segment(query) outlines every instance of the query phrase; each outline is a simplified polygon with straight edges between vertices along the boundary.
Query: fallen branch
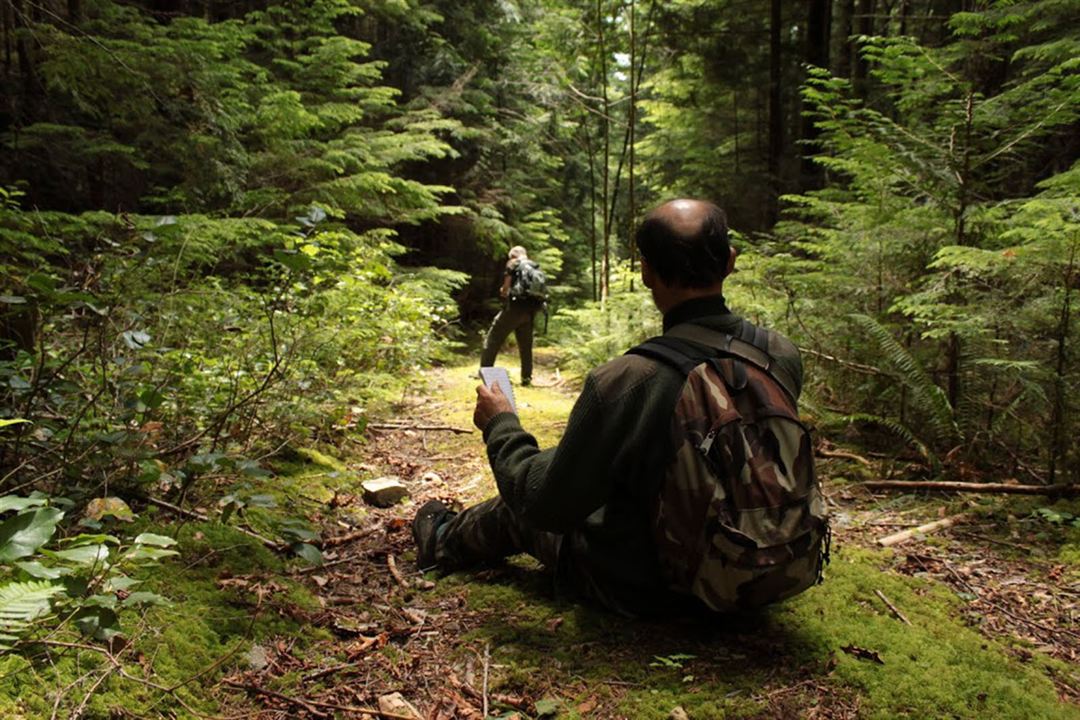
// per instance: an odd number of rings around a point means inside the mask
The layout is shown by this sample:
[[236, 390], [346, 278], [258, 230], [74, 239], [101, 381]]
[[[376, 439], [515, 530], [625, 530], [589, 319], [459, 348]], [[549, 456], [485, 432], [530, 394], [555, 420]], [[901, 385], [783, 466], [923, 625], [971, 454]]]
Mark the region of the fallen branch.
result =
[[874, 589], [875, 593], [892, 613], [896, 617], [906, 625], [911, 626], [911, 623], [905, 615], [878, 589]]
[[[145, 496], [144, 499], [147, 503], [185, 517], [203, 522], [211, 522], [211, 518], [203, 514], [182, 508], [172, 503], [149, 496]], [[248, 536], [258, 540], [271, 550], [278, 551], [282, 550], [285, 546], [281, 543], [269, 539], [257, 533], [242, 526], [231, 526], [237, 530]]]
[[913, 528], [889, 535], [878, 540], [878, 542], [881, 546], [888, 547], [901, 543], [917, 535], [923, 535], [930, 534], [945, 529], [954, 525], [967, 518], [962, 513]]
[[882, 480], [862, 482], [861, 486], [871, 490], [937, 491], [946, 492], [964, 492], [1037, 495], [1070, 497], [1071, 496], [1080, 496], [1080, 485], [1057, 484], [1053, 485], [1026, 485], [1006, 483], [987, 483], [936, 481], [901, 481]]
[[829, 450], [822, 448], [818, 448], [816, 453], [819, 457], [828, 458], [846, 459], [858, 462], [868, 467], [872, 466], [871, 461], [854, 453], [836, 450]]
[[226, 680], [225, 684], [231, 687], [247, 691], [253, 691], [288, 703], [303, 708], [316, 717], [325, 718], [332, 717], [327, 713], [319, 710], [315, 703], [307, 700], [286, 695], [269, 689], [246, 683], [240, 683]]
[[800, 353], [805, 354], [838, 364], [860, 373], [875, 376], [885, 376], [889, 374], [876, 367], [843, 359], [805, 347], [798, 347]]
[[324, 539], [319, 544], [322, 549], [333, 547], [367, 537], [378, 531], [382, 527], [379, 525], [374, 526], [342, 535]]
[[320, 669], [310, 672], [302, 676], [305, 682], [312, 682], [330, 675], [338, 673], [346, 670], [357, 669], [359, 663], [355, 662], [349, 662]]
[[356, 706], [342, 705], [294, 697], [271, 690], [250, 684], [231, 681], [225, 681], [226, 685], [239, 689], [252, 691], [302, 707], [312, 714], [318, 717], [329, 717], [328, 713], [319, 711], [319, 708], [355, 713], [392, 720], [416, 720], [415, 716], [394, 713], [375, 709]]
[[369, 423], [365, 426], [369, 428], [383, 430], [420, 430], [447, 431], [460, 434], [472, 434], [474, 429], [460, 428], [455, 426], [443, 425], [419, 425], [415, 424], [411, 425], [400, 423]]

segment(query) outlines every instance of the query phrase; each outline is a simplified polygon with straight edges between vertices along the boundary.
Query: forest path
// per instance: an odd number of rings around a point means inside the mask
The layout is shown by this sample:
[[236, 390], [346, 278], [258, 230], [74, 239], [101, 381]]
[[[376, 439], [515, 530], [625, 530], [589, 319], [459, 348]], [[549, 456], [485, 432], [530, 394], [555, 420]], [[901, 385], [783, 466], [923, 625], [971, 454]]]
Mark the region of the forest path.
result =
[[[1076, 571], [1038, 549], [1010, 555], [1009, 524], [1003, 530], [995, 518], [1017, 510], [992, 506], [980, 521], [890, 550], [875, 548], [875, 538], [960, 509], [967, 501], [873, 496], [843, 480], [857, 464], [823, 459], [819, 467], [831, 497], [836, 527], [833, 558], [824, 584], [788, 602], [754, 615], [706, 621], [639, 622], [554, 599], [546, 577], [525, 557], [503, 567], [437, 579], [417, 573], [409, 523], [419, 505], [434, 497], [470, 504], [495, 492], [478, 431], [470, 430], [476, 367], [471, 363], [431, 370], [395, 407], [393, 420], [372, 421], [350, 464], [370, 474], [395, 474], [410, 488], [413, 501], [390, 508], [361, 510], [358, 498], [337, 495], [331, 504], [340, 512], [362, 513], [359, 537], [328, 550], [325, 566], [297, 572], [324, 608], [309, 621], [329, 632], [300, 649], [282, 641], [271, 647], [270, 670], [248, 680], [304, 702], [261, 695], [267, 716], [361, 717], [397, 692], [427, 720], [502, 718], [861, 718], [865, 717], [1080, 718], [1077, 666], [1080, 639], [1075, 622], [1080, 585]], [[575, 395], [574, 384], [557, 375], [552, 356], [541, 354], [534, 387], [515, 389], [523, 422], [546, 447], [557, 441]], [[411, 716], [404, 704], [388, 715]], [[328, 522], [324, 536], [343, 536]]]

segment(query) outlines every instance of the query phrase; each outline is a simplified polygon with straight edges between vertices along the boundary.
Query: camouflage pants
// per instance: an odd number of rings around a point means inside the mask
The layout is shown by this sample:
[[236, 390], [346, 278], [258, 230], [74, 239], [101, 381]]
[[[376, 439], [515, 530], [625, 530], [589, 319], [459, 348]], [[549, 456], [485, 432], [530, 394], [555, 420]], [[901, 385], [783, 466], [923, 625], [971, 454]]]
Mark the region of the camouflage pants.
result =
[[521, 377], [524, 382], [532, 379], [532, 350], [534, 327], [534, 317], [538, 309], [534, 304], [525, 302], [508, 302], [505, 308], [497, 314], [486, 336], [480, 362], [481, 367], [493, 366], [498, 353], [510, 332], [514, 333], [520, 353]]
[[540, 531], [528, 526], [497, 496], [457, 514], [441, 528], [436, 550], [436, 558], [439, 568], [444, 571], [460, 570], [480, 565], [497, 563], [510, 556], [525, 553], [537, 559], [553, 576], [556, 595], [568, 599], [588, 599], [627, 616], [654, 615], [682, 604], [658, 588], [630, 588], [616, 587], [603, 579], [604, 572], [590, 561], [583, 534], [576, 532], [562, 534]]
[[553, 571], [558, 567], [560, 549], [563, 542], [563, 535], [534, 530], [521, 521], [498, 496], [462, 511], [441, 528], [435, 555], [441, 570], [457, 570], [481, 564], [494, 564], [512, 555], [527, 553]]

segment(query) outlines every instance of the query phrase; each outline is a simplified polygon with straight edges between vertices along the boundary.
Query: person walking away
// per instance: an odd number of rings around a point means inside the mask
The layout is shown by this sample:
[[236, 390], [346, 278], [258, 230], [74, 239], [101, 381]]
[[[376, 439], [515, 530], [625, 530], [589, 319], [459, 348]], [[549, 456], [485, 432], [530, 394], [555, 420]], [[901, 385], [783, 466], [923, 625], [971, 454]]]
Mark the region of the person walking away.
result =
[[528, 258], [526, 249], [520, 245], [510, 249], [499, 296], [505, 301], [503, 309], [497, 314], [486, 336], [480, 360], [480, 367], [492, 367], [498, 353], [509, 334], [513, 331], [519, 349], [521, 369], [521, 384], [526, 387], [532, 383], [532, 350], [534, 330], [534, 318], [537, 312], [542, 309], [546, 300], [546, 279], [536, 262]]

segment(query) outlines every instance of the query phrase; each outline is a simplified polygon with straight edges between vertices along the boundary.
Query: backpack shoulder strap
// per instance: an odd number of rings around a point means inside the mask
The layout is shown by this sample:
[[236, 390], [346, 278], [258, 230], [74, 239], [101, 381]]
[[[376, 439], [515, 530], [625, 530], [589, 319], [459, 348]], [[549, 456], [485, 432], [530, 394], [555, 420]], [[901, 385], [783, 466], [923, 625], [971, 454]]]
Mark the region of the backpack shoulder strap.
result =
[[668, 330], [663, 337], [684, 340], [713, 349], [717, 353], [739, 358], [764, 371], [780, 385], [794, 402], [798, 396], [796, 390], [798, 383], [785, 369], [775, 362], [768, 352], [768, 334], [765, 330], [745, 321], [739, 329], [739, 337], [690, 323], [680, 324]]
[[625, 353], [644, 356], [664, 363], [677, 369], [686, 377], [707, 355], [699, 350], [694, 348], [686, 343], [661, 336], [650, 339], [630, 349]]

